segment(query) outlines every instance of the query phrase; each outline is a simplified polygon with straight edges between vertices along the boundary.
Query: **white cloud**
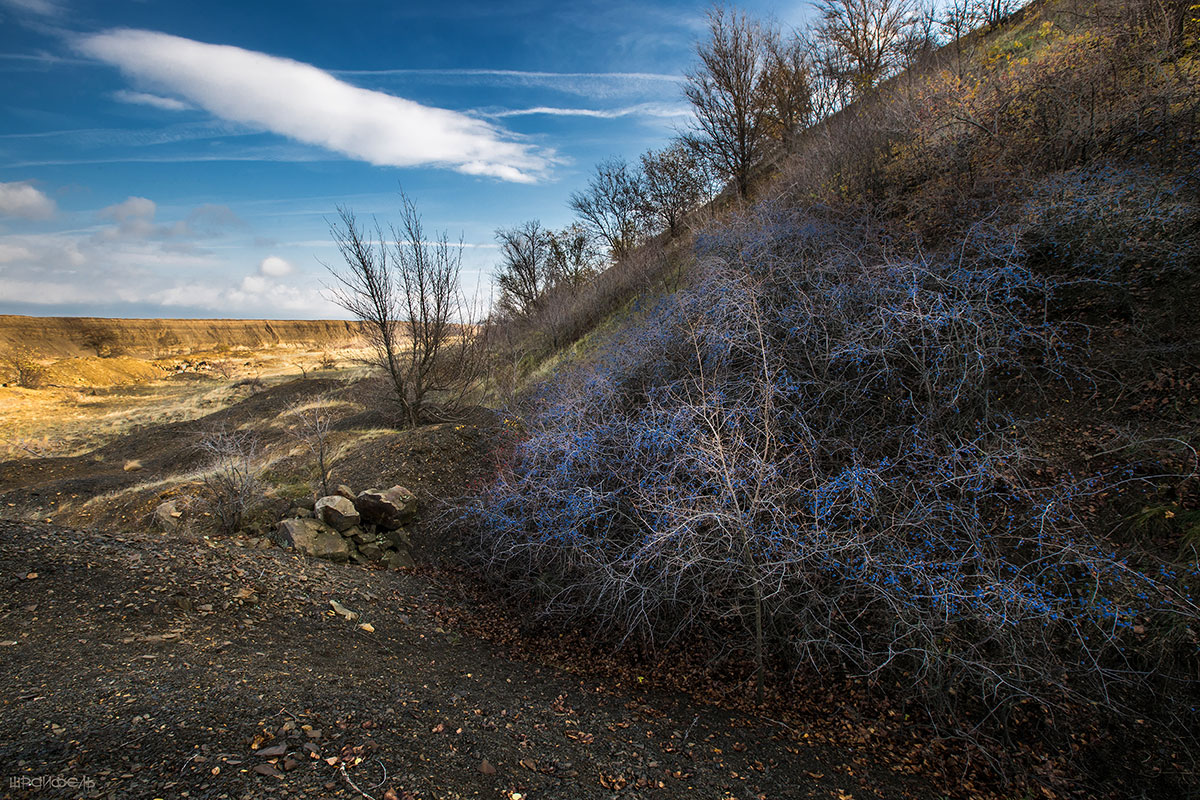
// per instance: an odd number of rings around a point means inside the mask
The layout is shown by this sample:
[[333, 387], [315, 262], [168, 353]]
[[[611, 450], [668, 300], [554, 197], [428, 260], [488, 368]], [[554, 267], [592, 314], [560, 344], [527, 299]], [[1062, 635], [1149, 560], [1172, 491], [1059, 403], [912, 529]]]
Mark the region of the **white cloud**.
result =
[[180, 97], [220, 117], [330, 149], [376, 165], [403, 166], [437, 165], [451, 167], [466, 174], [491, 176], [511, 181], [532, 182], [551, 165], [552, 156], [511, 138], [494, 125], [457, 112], [425, 106], [396, 96], [352, 86], [311, 65], [231, 46], [209, 44], [151, 31], [120, 29], [81, 38], [79, 45], [82, 52], [114, 65], [135, 80]]
[[0, 264], [25, 260], [32, 258], [33, 254], [28, 248], [18, 245], [7, 244], [0, 242]]
[[155, 202], [147, 198], [135, 196], [131, 196], [121, 203], [107, 207], [100, 212], [100, 216], [122, 222], [133, 220], [152, 220], [156, 214], [157, 206]]
[[13, 182], [11, 183], [0, 183], [0, 215], [16, 216], [32, 220], [43, 220], [52, 217], [56, 210], [55, 202], [38, 189], [26, 182]]
[[276, 278], [285, 276], [289, 274], [293, 271], [293, 266], [287, 261], [282, 258], [273, 255], [267, 257], [260, 262], [259, 271], [262, 276], [272, 277]]
[[113, 93], [113, 97], [122, 102], [152, 106], [164, 110], [178, 111], [189, 110], [191, 106], [177, 99], [141, 92], [126, 90], [121, 90]]
[[207, 204], [196, 207], [183, 218], [171, 223], [160, 224], [156, 220], [158, 209], [157, 204], [148, 198], [132, 196], [120, 203], [109, 206], [96, 213], [99, 218], [114, 221], [116, 225], [103, 228], [96, 232], [94, 238], [99, 241], [112, 241], [118, 239], [164, 240], [169, 239], [182, 240], [202, 238], [218, 235], [226, 229], [245, 226], [244, 222], [227, 206], [215, 204]]
[[174, 307], [200, 308], [210, 310], [217, 316], [225, 316], [234, 314], [277, 317], [282, 312], [297, 318], [320, 318], [341, 317], [345, 314], [333, 304], [315, 287], [299, 287], [281, 283], [258, 275], [245, 276], [237, 285], [223, 287], [209, 282], [178, 285], [149, 294], [142, 300], [168, 310]]

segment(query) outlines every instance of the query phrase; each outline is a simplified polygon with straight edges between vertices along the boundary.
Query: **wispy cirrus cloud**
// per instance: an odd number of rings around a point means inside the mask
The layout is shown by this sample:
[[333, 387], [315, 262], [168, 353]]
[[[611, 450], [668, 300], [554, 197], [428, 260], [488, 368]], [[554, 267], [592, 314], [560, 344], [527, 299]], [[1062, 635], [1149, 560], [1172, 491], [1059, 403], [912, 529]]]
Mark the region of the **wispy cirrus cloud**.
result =
[[312, 65], [231, 46], [210, 44], [152, 31], [119, 29], [80, 38], [78, 46], [83, 53], [115, 66], [138, 83], [190, 103], [221, 118], [265, 130], [380, 166], [445, 166], [466, 174], [490, 176], [517, 182], [533, 182], [553, 164], [553, 154], [535, 149], [490, 123], [453, 111], [427, 106], [399, 97], [354, 86]]
[[641, 116], [659, 118], [678, 118], [691, 116], [693, 112], [688, 106], [682, 104], [643, 103], [614, 109], [598, 109], [540, 106], [522, 109], [509, 109], [489, 112], [481, 111], [483, 115], [498, 118], [541, 115], [550, 116], [573, 116], [603, 119], [616, 119], [634, 116]]
[[494, 69], [451, 68], [441, 69], [411, 68], [369, 70], [335, 70], [334, 74], [350, 77], [398, 78], [429, 82], [547, 89], [552, 91], [596, 98], [643, 96], [661, 97], [666, 92], [677, 94], [677, 86], [684, 78], [676, 74], [645, 72], [559, 72]]
[[678, 82], [682, 76], [663, 73], [631, 72], [562, 72], [497, 69], [453, 68], [434, 69], [426, 68], [396, 68], [394, 69], [362, 70], [334, 70], [335, 74], [348, 75], [411, 75], [502, 78], [541, 81], [550, 81], [584, 79], [597, 79], [621, 81], [655, 81]]
[[52, 17], [59, 16], [65, 11], [62, 4], [53, 0], [0, 0], [0, 5], [17, 11]]
[[125, 90], [121, 90], [113, 93], [114, 98], [125, 103], [145, 105], [171, 111], [182, 111], [192, 109], [190, 105], [174, 98], [164, 97], [149, 93]]

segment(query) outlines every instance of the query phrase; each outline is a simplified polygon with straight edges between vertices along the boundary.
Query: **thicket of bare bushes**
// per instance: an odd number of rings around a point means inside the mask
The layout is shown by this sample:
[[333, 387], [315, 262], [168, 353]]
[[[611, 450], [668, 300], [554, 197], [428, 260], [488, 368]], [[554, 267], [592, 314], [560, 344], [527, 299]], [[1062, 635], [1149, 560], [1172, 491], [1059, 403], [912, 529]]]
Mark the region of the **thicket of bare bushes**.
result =
[[1080, 714], [1144, 723], [1175, 746], [1189, 741], [1197, 723], [1194, 648], [1200, 625], [1196, 565], [1178, 567], [1140, 551], [1115, 552], [1089, 525], [1092, 499], [1124, 476], [1096, 474], [1047, 482], [1037, 476], [1043, 461], [998, 398], [1015, 381], [1048, 387], [1082, 365], [1044, 309], [1057, 284], [1028, 270], [1019, 230], [974, 226], [943, 252], [901, 251], [870, 217], [770, 204], [700, 236], [693, 283], [546, 391], [512, 462], [467, 511], [481, 568], [552, 617], [600, 626], [613, 636], [654, 646], [683, 635], [704, 638], [753, 660], [861, 673], [918, 701], [933, 719], [983, 743], [1003, 732], [1005, 720]]

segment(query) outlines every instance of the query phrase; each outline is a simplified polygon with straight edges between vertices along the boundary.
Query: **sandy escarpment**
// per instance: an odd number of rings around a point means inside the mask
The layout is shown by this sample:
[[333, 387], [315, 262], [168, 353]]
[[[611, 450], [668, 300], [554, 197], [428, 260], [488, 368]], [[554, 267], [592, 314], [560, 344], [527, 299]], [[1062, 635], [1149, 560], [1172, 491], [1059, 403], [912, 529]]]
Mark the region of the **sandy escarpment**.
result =
[[356, 322], [332, 320], [150, 319], [130, 319], [75, 317], [36, 317], [0, 314], [0, 350], [22, 349], [43, 357], [68, 357], [82, 355], [126, 355], [146, 358], [238, 347], [259, 348], [277, 346], [300, 346], [312, 348], [329, 348], [353, 346], [360, 340], [360, 326]]

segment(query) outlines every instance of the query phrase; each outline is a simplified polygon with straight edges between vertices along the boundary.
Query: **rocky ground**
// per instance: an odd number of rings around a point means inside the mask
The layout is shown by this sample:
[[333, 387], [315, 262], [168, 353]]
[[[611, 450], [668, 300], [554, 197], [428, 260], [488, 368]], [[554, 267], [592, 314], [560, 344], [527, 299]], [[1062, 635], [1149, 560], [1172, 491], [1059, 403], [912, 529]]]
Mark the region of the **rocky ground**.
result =
[[[1036, 770], [1018, 785], [1005, 786], [961, 739], [941, 737], [885, 693], [852, 678], [779, 669], [767, 685], [767, 705], [755, 706], [749, 664], [689, 642], [652, 654], [601, 640], [593, 631], [544, 627], [503, 591], [450, 568], [462, 555], [438, 522], [445, 500], [479, 489], [512, 439], [512, 420], [482, 408], [460, 421], [400, 431], [372, 382], [308, 378], [251, 388], [246, 396], [198, 419], [150, 422], [78, 457], [18, 458], [0, 464], [0, 574], [0, 797], [204, 798], [581, 798], [1004, 798], [1095, 796], [1069, 778], [1068, 754], [1042, 752], [1013, 732], [1012, 755]], [[284, 490], [312, 491], [310, 460], [280, 425], [287, 409], [324, 397], [337, 403], [332, 440], [340, 448], [331, 479], [357, 500], [363, 489], [401, 485], [415, 492], [419, 519], [403, 529], [417, 566], [392, 569], [366, 558], [337, 564], [277, 546], [279, 520], [296, 517], [297, 501]], [[184, 514], [180, 526], [158, 525], [154, 509], [189, 498], [201, 461], [193, 442], [213, 427], [258, 431], [270, 462], [262, 518], [237, 535], [217, 537], [202, 515]]]
[[[231, 540], [181, 537], [164, 541], [161, 534], [84, 532], [49, 525], [0, 522], [0, 752], [6, 796], [140, 798], [370, 797], [375, 798], [591, 798], [624, 797], [771, 798], [930, 797], [926, 785], [848, 743], [836, 746], [791, 724], [697, 702], [682, 694], [622, 688], [567, 668], [539, 664], [535, 653], [514, 660], [497, 646], [443, 622], [447, 608], [470, 616], [469, 595], [413, 571], [379, 570], [315, 560], [281, 549], [248, 549]], [[49, 785], [50, 780], [85, 782], [82, 788]]]

